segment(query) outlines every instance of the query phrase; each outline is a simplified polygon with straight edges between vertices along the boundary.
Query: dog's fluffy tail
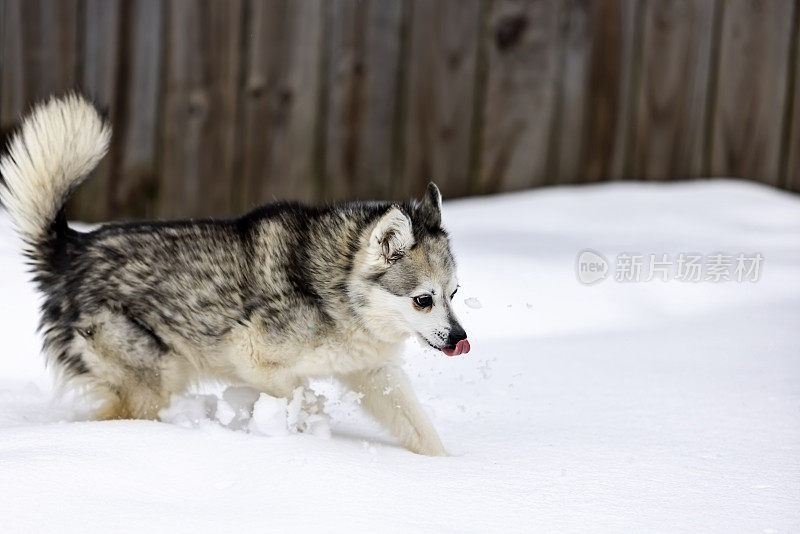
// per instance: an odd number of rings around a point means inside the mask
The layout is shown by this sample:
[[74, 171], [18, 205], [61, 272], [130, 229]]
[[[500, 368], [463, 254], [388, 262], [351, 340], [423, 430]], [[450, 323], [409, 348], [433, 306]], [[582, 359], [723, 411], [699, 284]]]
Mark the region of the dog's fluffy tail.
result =
[[3, 180], [0, 184], [0, 201], [7, 209], [17, 230], [30, 248], [28, 252], [36, 262], [37, 250], [53, 239], [57, 230], [57, 219], [63, 219], [63, 208], [71, 193], [97, 164], [109, 147], [111, 131], [92, 105], [76, 94], [70, 94], [62, 98], [54, 98], [33, 108], [9, 142], [7, 152], [0, 160], [0, 170]]

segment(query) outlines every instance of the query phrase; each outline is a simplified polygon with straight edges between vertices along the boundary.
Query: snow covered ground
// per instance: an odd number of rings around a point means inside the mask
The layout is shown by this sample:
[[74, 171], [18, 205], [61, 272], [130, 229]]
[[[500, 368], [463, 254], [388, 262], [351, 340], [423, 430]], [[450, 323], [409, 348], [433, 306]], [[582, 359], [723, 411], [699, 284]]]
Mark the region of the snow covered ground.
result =
[[[205, 395], [179, 398], [163, 416], [167, 421], [68, 422], [74, 408], [49, 402], [51, 390], [35, 334], [36, 298], [27, 282], [6, 215], [0, 212], [0, 337], [0, 525], [3, 532], [64, 531], [378, 531], [607, 531], [800, 532], [800, 198], [751, 183], [716, 181], [673, 185], [623, 184], [562, 188], [446, 203], [445, 216], [459, 261], [461, 286], [456, 303], [473, 347], [469, 356], [448, 358], [409, 343], [406, 366], [452, 457], [424, 458], [403, 450], [361, 413], [355, 399], [328, 380], [313, 385], [327, 396], [327, 418], [311, 420], [316, 431], [297, 433], [287, 430], [284, 407], [261, 398], [251, 420], [245, 392], [210, 386]], [[675, 269], [681, 253], [729, 256], [762, 254], [757, 282], [618, 281], [628, 257], [644, 257], [643, 280], [650, 254], [667, 254]], [[587, 286], [576, 278], [576, 257], [584, 248], [598, 252], [610, 262], [609, 278]], [[297, 411], [288, 423], [298, 426]]]

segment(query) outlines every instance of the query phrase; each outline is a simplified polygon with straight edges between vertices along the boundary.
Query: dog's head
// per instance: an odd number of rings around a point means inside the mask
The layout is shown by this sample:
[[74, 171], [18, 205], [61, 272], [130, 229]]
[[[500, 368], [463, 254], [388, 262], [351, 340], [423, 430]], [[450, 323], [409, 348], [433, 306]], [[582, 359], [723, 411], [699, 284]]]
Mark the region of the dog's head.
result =
[[458, 287], [455, 264], [447, 235], [441, 224], [441, 195], [436, 185], [431, 182], [422, 200], [391, 206], [369, 228], [366, 241], [357, 263], [361, 285], [359, 314], [372, 333], [389, 341], [394, 341], [409, 335], [417, 336], [432, 347], [450, 355], [458, 355], [469, 351], [467, 335], [457, 318], [451, 304]]

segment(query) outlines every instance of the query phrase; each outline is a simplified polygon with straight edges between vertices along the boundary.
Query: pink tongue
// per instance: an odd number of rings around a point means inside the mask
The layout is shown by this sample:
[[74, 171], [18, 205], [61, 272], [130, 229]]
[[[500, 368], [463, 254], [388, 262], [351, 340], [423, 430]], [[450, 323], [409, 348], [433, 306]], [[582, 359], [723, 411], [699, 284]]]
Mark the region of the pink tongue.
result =
[[455, 347], [451, 349], [442, 347], [444, 348], [440, 349], [448, 356], [454, 356], [468, 353], [470, 350], [470, 346], [469, 342], [465, 339], [458, 342]]

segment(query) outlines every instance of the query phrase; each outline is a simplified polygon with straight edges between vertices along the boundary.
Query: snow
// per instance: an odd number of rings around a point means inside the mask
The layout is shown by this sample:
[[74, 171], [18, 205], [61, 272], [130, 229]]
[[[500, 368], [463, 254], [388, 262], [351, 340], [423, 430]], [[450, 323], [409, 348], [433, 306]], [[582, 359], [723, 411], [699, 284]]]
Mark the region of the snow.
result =
[[[0, 362], [0, 523], [4, 532], [57, 531], [376, 531], [630, 531], [785, 532], [800, 528], [800, 198], [752, 183], [721, 180], [673, 184], [615, 184], [558, 188], [445, 203], [445, 217], [459, 262], [460, 284], [455, 306], [470, 336], [472, 353], [451, 359], [409, 343], [406, 369], [452, 456], [428, 459], [403, 450], [359, 410], [358, 397], [330, 380], [320, 380], [288, 399], [274, 399], [245, 388], [216, 385], [174, 399], [159, 421], [68, 422], [76, 415], [71, 405], [53, 401], [35, 333], [36, 303], [5, 214], [0, 213], [0, 331], [5, 349]], [[575, 260], [584, 249], [597, 252], [613, 264], [618, 254], [761, 253], [764, 259], [757, 282], [617, 282], [611, 265], [608, 278], [587, 286], [577, 281]]]

